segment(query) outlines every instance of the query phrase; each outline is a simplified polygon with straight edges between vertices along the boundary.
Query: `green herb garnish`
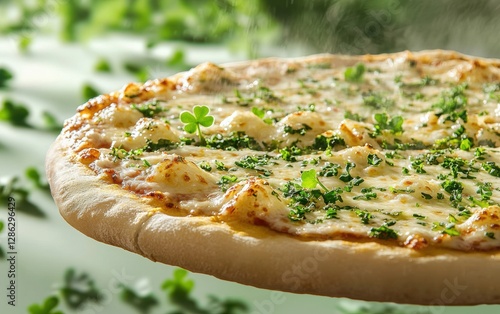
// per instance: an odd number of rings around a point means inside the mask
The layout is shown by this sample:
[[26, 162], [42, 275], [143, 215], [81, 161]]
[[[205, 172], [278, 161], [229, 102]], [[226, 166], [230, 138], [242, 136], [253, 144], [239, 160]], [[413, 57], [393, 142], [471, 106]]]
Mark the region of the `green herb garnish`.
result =
[[462, 199], [463, 184], [460, 182], [453, 180], [446, 180], [440, 185], [442, 186], [444, 190], [450, 194], [450, 200], [453, 201], [461, 201]]
[[290, 134], [298, 134], [302, 136], [304, 136], [305, 135], [307, 131], [311, 130], [313, 129], [309, 126], [305, 124], [302, 124], [302, 128], [294, 129], [291, 126], [287, 125], [284, 126], [284, 132]]
[[496, 177], [500, 177], [500, 166], [498, 166], [495, 162], [489, 161], [488, 162], [484, 162], [482, 165], [482, 168], [491, 175]]
[[369, 224], [369, 220], [373, 218], [372, 214], [369, 212], [365, 210], [355, 210], [355, 214], [360, 218], [363, 224]]
[[399, 135], [403, 133], [403, 129], [402, 127], [404, 120], [401, 116], [396, 116], [391, 118], [385, 113], [377, 113], [373, 116], [376, 123], [374, 126], [375, 129], [372, 136], [376, 136], [381, 134], [383, 130], [388, 130], [395, 135]]
[[142, 113], [144, 117], [148, 117], [150, 118], [162, 112], [166, 111], [166, 108], [162, 107], [159, 101], [152, 101], [154, 102], [150, 102], [138, 105], [136, 104], [132, 104], [131, 107], [136, 110]]
[[397, 239], [398, 235], [395, 230], [389, 227], [393, 225], [397, 222], [393, 221], [389, 221], [391, 222], [386, 222], [382, 225], [379, 227], [375, 228], [371, 228], [370, 231], [369, 236], [377, 238], [386, 240], [389, 239]]
[[253, 113], [258, 117], [264, 121], [262, 122], [264, 122], [269, 125], [273, 123], [273, 120], [269, 118], [264, 118], [266, 113], [266, 110], [262, 108], [256, 107], [252, 107], [252, 113]]
[[236, 132], [231, 132], [229, 135], [225, 136], [220, 133], [218, 133], [206, 139], [206, 146], [212, 148], [230, 151], [240, 150], [241, 149], [248, 148], [254, 150], [262, 150], [261, 146], [257, 142], [254, 138], [247, 135], [243, 132], [240, 131]]
[[180, 114], [180, 121], [185, 124], [184, 129], [187, 132], [191, 134], [197, 132], [200, 142], [202, 146], [206, 145], [206, 141], [201, 131], [201, 126], [205, 127], [209, 127], [213, 125], [214, 121], [214, 117], [209, 115], [210, 111], [209, 107], [205, 106], [195, 106], [193, 109], [193, 113], [185, 111]]
[[378, 166], [382, 161], [382, 159], [376, 154], [369, 154], [367, 157], [368, 164], [374, 166]]
[[262, 168], [262, 166], [266, 166], [269, 165], [270, 161], [270, 156], [266, 155], [254, 155], [252, 156], [246, 156], [241, 159], [237, 161], [235, 161], [235, 165], [236, 165], [243, 168], [255, 170], [261, 173], [265, 176], [270, 176], [273, 172], [269, 169]]
[[394, 100], [388, 98], [383, 96], [380, 93], [374, 92], [363, 93], [363, 102], [365, 106], [371, 107], [375, 109], [388, 109], [394, 106], [395, 102]]
[[344, 75], [344, 79], [349, 82], [360, 82], [363, 80], [363, 76], [366, 70], [364, 64], [360, 63], [359, 63], [353, 67], [349, 67], [345, 70]]
[[352, 113], [351, 111], [346, 111], [344, 114], [344, 118], [356, 121], [361, 122], [365, 120], [365, 118], [356, 113]]
[[369, 200], [377, 198], [377, 193], [375, 192], [373, 192], [373, 188], [364, 188], [360, 190], [362, 194], [356, 196], [352, 198], [355, 200]]
[[493, 232], [487, 232], [486, 231], [485, 236], [491, 239], [496, 239], [495, 237], [495, 233]]
[[228, 187], [228, 185], [237, 181], [238, 179], [238, 177], [233, 175], [223, 175], [217, 183], [217, 184], [221, 186], [222, 191], [226, 191]]

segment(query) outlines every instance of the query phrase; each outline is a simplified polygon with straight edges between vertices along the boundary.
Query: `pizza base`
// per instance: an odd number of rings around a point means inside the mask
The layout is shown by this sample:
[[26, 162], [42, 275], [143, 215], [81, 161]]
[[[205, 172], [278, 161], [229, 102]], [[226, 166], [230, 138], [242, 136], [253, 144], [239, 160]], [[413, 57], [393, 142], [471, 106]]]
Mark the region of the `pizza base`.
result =
[[153, 261], [181, 267], [194, 272], [209, 274], [221, 279], [233, 281], [261, 288], [290, 292], [376, 301], [429, 305], [452, 305], [495, 304], [500, 303], [500, 281], [492, 280], [493, 274], [500, 272], [500, 255], [496, 253], [467, 253], [444, 250], [425, 250], [421, 252], [405, 248], [371, 242], [356, 242], [339, 240], [317, 241], [304, 241], [257, 226], [231, 226], [208, 217], [177, 217], [158, 212], [138, 197], [115, 186], [104, 183], [89, 170], [73, 161], [75, 157], [64, 145], [64, 139], [59, 138], [47, 154], [47, 175], [55, 201], [61, 214], [68, 223], [86, 235], [99, 241], [119, 247], [144, 256]]
[[[259, 226], [235, 223], [221, 222], [212, 217], [171, 216], [155, 208], [134, 194], [99, 179], [91, 170], [79, 163], [68, 142], [63, 136], [59, 136], [49, 151], [46, 159], [47, 177], [51, 187], [52, 194], [61, 214], [68, 223], [86, 235], [102, 242], [113, 245], [144, 256], [153, 261], [181, 267], [191, 271], [212, 275], [218, 278], [267, 289], [335, 297], [344, 297], [363, 300], [428, 305], [455, 305], [500, 304], [500, 281], [494, 279], [494, 274], [500, 273], [500, 254], [495, 252], [463, 252], [439, 249], [426, 249], [419, 251], [388, 244], [339, 240], [309, 241], [303, 240]], [[444, 52], [419, 53], [421, 58], [434, 58]], [[233, 64], [234, 68], [241, 69], [256, 65], [256, 62]], [[347, 59], [351, 64], [363, 59], [349, 57], [345, 60], [340, 57], [338, 61], [344, 65]], [[272, 65], [274, 61], [268, 59], [260, 62], [260, 66]], [[369, 58], [387, 58], [387, 54]]]

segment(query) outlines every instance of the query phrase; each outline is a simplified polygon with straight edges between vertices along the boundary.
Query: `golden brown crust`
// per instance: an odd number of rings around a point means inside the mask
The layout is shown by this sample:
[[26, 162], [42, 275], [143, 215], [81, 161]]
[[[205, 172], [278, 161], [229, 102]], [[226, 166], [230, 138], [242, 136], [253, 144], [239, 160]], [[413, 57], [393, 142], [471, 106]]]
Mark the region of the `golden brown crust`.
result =
[[[494, 279], [494, 274], [500, 272], [500, 254], [496, 252], [476, 252], [468, 253], [424, 248], [418, 251], [374, 242], [367, 243], [339, 240], [305, 241], [258, 226], [229, 225], [209, 217], [174, 217], [152, 207], [148, 201], [108, 183], [78, 161], [69, 141], [62, 134], [48, 152], [46, 166], [52, 193], [63, 217], [74, 227], [92, 238], [142, 255], [152, 260], [215, 276], [219, 278], [264, 288], [293, 292], [369, 300], [419, 304], [451, 305], [500, 303], [500, 282]], [[454, 59], [467, 60], [471, 67], [464, 67], [457, 78], [462, 80], [465, 75], [481, 75], [481, 71], [474, 71], [486, 67], [494, 67], [489, 75], [498, 78], [500, 65], [498, 61], [467, 57], [453, 52], [441, 51], [429, 51], [418, 53], [403, 52], [396, 54], [354, 57], [322, 55], [290, 60], [270, 59], [226, 65], [235, 72], [245, 73], [250, 77], [257, 72], [261, 75], [275, 76], [289, 68], [303, 64], [328, 62], [334, 64], [352, 65], [360, 61], [412, 58], [429, 65]], [[182, 82], [200, 73], [195, 69], [186, 73], [181, 73], [169, 79], [152, 81], [142, 86], [137, 84], [128, 85], [122, 92], [103, 96], [80, 107], [80, 115], [91, 115], [97, 107], [105, 106], [116, 99], [135, 98], [148, 99], [175, 87], [182, 88]], [[416, 238], [409, 246], [423, 246]], [[84, 158], [94, 158], [90, 152]]]

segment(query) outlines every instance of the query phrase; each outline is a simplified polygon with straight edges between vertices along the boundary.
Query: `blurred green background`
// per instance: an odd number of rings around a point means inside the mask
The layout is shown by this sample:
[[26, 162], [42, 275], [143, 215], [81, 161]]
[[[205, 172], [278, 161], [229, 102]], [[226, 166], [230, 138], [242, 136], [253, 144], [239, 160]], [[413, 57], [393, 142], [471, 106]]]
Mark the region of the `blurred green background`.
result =
[[63, 120], [74, 114], [76, 107], [90, 97], [121, 88], [126, 83], [170, 75], [206, 61], [220, 63], [269, 56], [293, 57], [324, 52], [349, 54], [384, 53], [404, 50], [451, 49], [476, 56], [500, 57], [500, 2], [491, 0], [447, 0], [437, 1], [369, 0], [119, 0], [0, 0], [0, 161], [0, 276], [3, 290], [7, 277], [6, 245], [7, 198], [13, 195], [17, 200], [19, 252], [17, 267], [17, 306], [8, 306], [6, 296], [0, 296], [0, 313], [192, 313], [196, 314], [277, 313], [407, 314], [426, 313], [435, 314], [500, 313], [500, 306], [458, 307], [434, 306], [408, 306], [289, 294], [283, 294], [273, 302], [269, 291], [221, 281], [208, 276], [182, 273], [169, 266], [157, 264], [141, 257], [87, 238], [66, 224], [59, 215], [48, 191], [43, 171], [45, 153], [59, 132]]
[[269, 46], [278, 47], [300, 46], [307, 53], [325, 52], [355, 54], [393, 52], [407, 49], [416, 50], [437, 48], [458, 50], [465, 53], [490, 57], [499, 56], [500, 46], [497, 38], [500, 28], [499, 2], [495, 0], [443, 0], [439, 1], [417, 0], [252, 0], [72, 0], [1, 0], [0, 7], [3, 13], [0, 22], [0, 33], [18, 36], [20, 48], [27, 49], [31, 40], [41, 34], [56, 32], [61, 40], [68, 42], [85, 42], [95, 37], [112, 32], [135, 34], [142, 37], [146, 46], [151, 47], [161, 42], [175, 40], [199, 43], [219, 43], [227, 45], [236, 51], [244, 51], [250, 57], [265, 56], [269, 54]]

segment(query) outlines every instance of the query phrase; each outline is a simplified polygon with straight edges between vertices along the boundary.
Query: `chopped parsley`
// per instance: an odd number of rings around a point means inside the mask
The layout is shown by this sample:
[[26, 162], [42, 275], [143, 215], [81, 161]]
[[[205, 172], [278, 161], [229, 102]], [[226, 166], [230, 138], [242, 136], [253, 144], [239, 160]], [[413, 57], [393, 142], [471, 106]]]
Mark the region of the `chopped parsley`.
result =
[[426, 218], [426, 216], [415, 213], [414, 212], [413, 217], [414, 217], [418, 219], [419, 220], [427, 219]]
[[307, 131], [312, 130], [312, 128], [306, 124], [302, 124], [302, 127], [297, 129], [293, 129], [291, 126], [287, 125], [284, 126], [284, 132], [288, 134], [298, 134], [302, 136], [304, 136], [305, 135]]
[[436, 109], [437, 111], [436, 115], [440, 116], [444, 114], [451, 114], [455, 112], [460, 109], [463, 109], [467, 104], [467, 99], [465, 93], [465, 91], [468, 87], [467, 83], [463, 83], [452, 88], [442, 93], [440, 98], [436, 103], [432, 105], [431, 109]]
[[373, 217], [371, 213], [366, 210], [361, 210], [357, 209], [359, 210], [355, 210], [355, 214], [359, 217], [360, 217], [362, 223], [365, 224], [369, 224], [370, 219], [374, 218]]
[[446, 180], [440, 185], [442, 186], [444, 190], [450, 194], [450, 200], [453, 201], [461, 201], [462, 199], [463, 184], [460, 182], [453, 180]]
[[357, 196], [353, 197], [354, 200], [369, 200], [377, 198], [377, 193], [375, 192], [373, 192], [373, 188], [364, 188], [360, 190], [362, 194]]
[[388, 109], [394, 106], [395, 102], [394, 100], [388, 98], [383, 96], [379, 93], [373, 92], [369, 92], [367, 93], [363, 93], [363, 104], [367, 106], [376, 109]]
[[269, 118], [264, 118], [266, 113], [266, 110], [262, 108], [258, 107], [252, 107], [252, 113], [261, 119], [267, 124], [272, 124], [273, 122], [273, 120]]
[[496, 177], [500, 177], [500, 168], [495, 162], [489, 161], [488, 162], [484, 162], [482, 165], [482, 168], [491, 175]]
[[247, 135], [243, 132], [237, 131], [239, 132], [232, 132], [228, 135], [225, 136], [219, 133], [215, 134], [208, 138], [206, 138], [206, 146], [210, 148], [219, 149], [229, 151], [234, 151], [246, 148], [259, 151], [263, 149], [261, 147], [254, 138]]
[[339, 178], [340, 180], [347, 183], [348, 182], [352, 180], [353, 180], [353, 178], [350, 173], [351, 170], [356, 167], [356, 165], [355, 163], [347, 162], [344, 172]]
[[131, 107], [136, 110], [142, 113], [144, 117], [148, 117], [151, 118], [164, 111], [166, 111], [166, 108], [162, 107], [159, 101], [155, 99], [155, 101], [142, 104], [138, 105], [136, 104], [132, 104]]
[[417, 173], [419, 174], [423, 174], [427, 172], [423, 169], [424, 164], [424, 160], [420, 158], [415, 158], [417, 159], [412, 160], [411, 165], [412, 169]]
[[432, 229], [433, 231], [437, 231], [442, 234], [446, 234], [452, 236], [458, 236], [461, 234], [460, 233], [455, 227], [456, 218], [453, 217], [451, 220], [454, 222], [445, 223], [443, 222], [434, 222], [433, 225]]
[[228, 170], [228, 169], [223, 162], [216, 160], [214, 162], [216, 166], [216, 169], [221, 171], [225, 171]]
[[399, 135], [403, 133], [403, 125], [404, 119], [400, 116], [396, 116], [391, 118], [385, 113], [377, 113], [374, 115], [374, 119], [376, 122], [374, 126], [374, 132], [371, 134], [374, 136], [381, 135], [383, 130], [388, 130], [395, 135]]
[[397, 222], [395, 221], [390, 221], [385, 223], [379, 227], [375, 228], [371, 228], [370, 231], [369, 236], [372, 237], [385, 240], [390, 239], [397, 239], [398, 235], [396, 231], [391, 228], [389, 228]]
[[367, 161], [369, 165], [376, 166], [378, 166], [382, 161], [382, 159], [376, 154], [369, 154], [367, 157]]
[[320, 176], [327, 177], [337, 176], [339, 171], [340, 165], [335, 163], [327, 162], [326, 162], [324, 166], [321, 169], [319, 173]]
[[300, 156], [302, 154], [302, 150], [296, 146], [294, 145], [290, 146], [288, 146], [283, 148], [279, 150], [280, 155], [283, 160], [291, 162], [296, 162], [297, 160], [296, 156]]
[[329, 155], [334, 147], [339, 146], [345, 146], [345, 142], [344, 139], [337, 135], [328, 136], [328, 137], [324, 135], [318, 135], [315, 139], [315, 141], [313, 145], [312, 144], [312, 148], [316, 150], [323, 151]]
[[345, 80], [349, 82], [360, 82], [363, 80], [363, 76], [366, 70], [364, 64], [360, 63], [358, 63], [353, 67], [349, 67], [345, 70], [344, 75]]
[[433, 198], [432, 195], [422, 192], [421, 193], [421, 197], [428, 200]]
[[344, 114], [344, 118], [356, 121], [361, 122], [365, 120], [365, 118], [356, 113], [352, 113], [351, 111], [346, 111]]
[[238, 180], [237, 176], [233, 175], [223, 175], [217, 183], [221, 188], [223, 192], [224, 192], [228, 189], [229, 185], [237, 181]]
[[480, 182], [478, 182], [477, 185], [478, 187], [476, 191], [481, 197], [482, 202], [483, 201], [489, 201], [492, 195], [492, 184], [489, 182], [484, 183]]
[[262, 168], [262, 166], [266, 166], [270, 164], [270, 156], [266, 155], [254, 155], [252, 156], [246, 156], [239, 160], [234, 162], [236, 165], [242, 168], [250, 169], [255, 170], [261, 173], [265, 176], [270, 176], [273, 172], [269, 169]]
[[496, 239], [495, 237], [495, 233], [493, 232], [487, 232], [486, 231], [485, 236], [491, 239]]
[[328, 219], [339, 219], [338, 215], [338, 211], [337, 208], [331, 207], [332, 206], [328, 206], [325, 208], [326, 214], [325, 218]]
[[146, 139], [146, 144], [144, 148], [142, 149], [146, 152], [154, 152], [162, 150], [171, 150], [177, 148], [179, 145], [179, 143], [174, 142], [167, 139], [160, 139], [156, 142], [151, 141], [150, 139]]
[[208, 162], [204, 161], [205, 162], [201, 162], [199, 165], [200, 168], [208, 172], [209, 172], [213, 169], [212, 168]]

